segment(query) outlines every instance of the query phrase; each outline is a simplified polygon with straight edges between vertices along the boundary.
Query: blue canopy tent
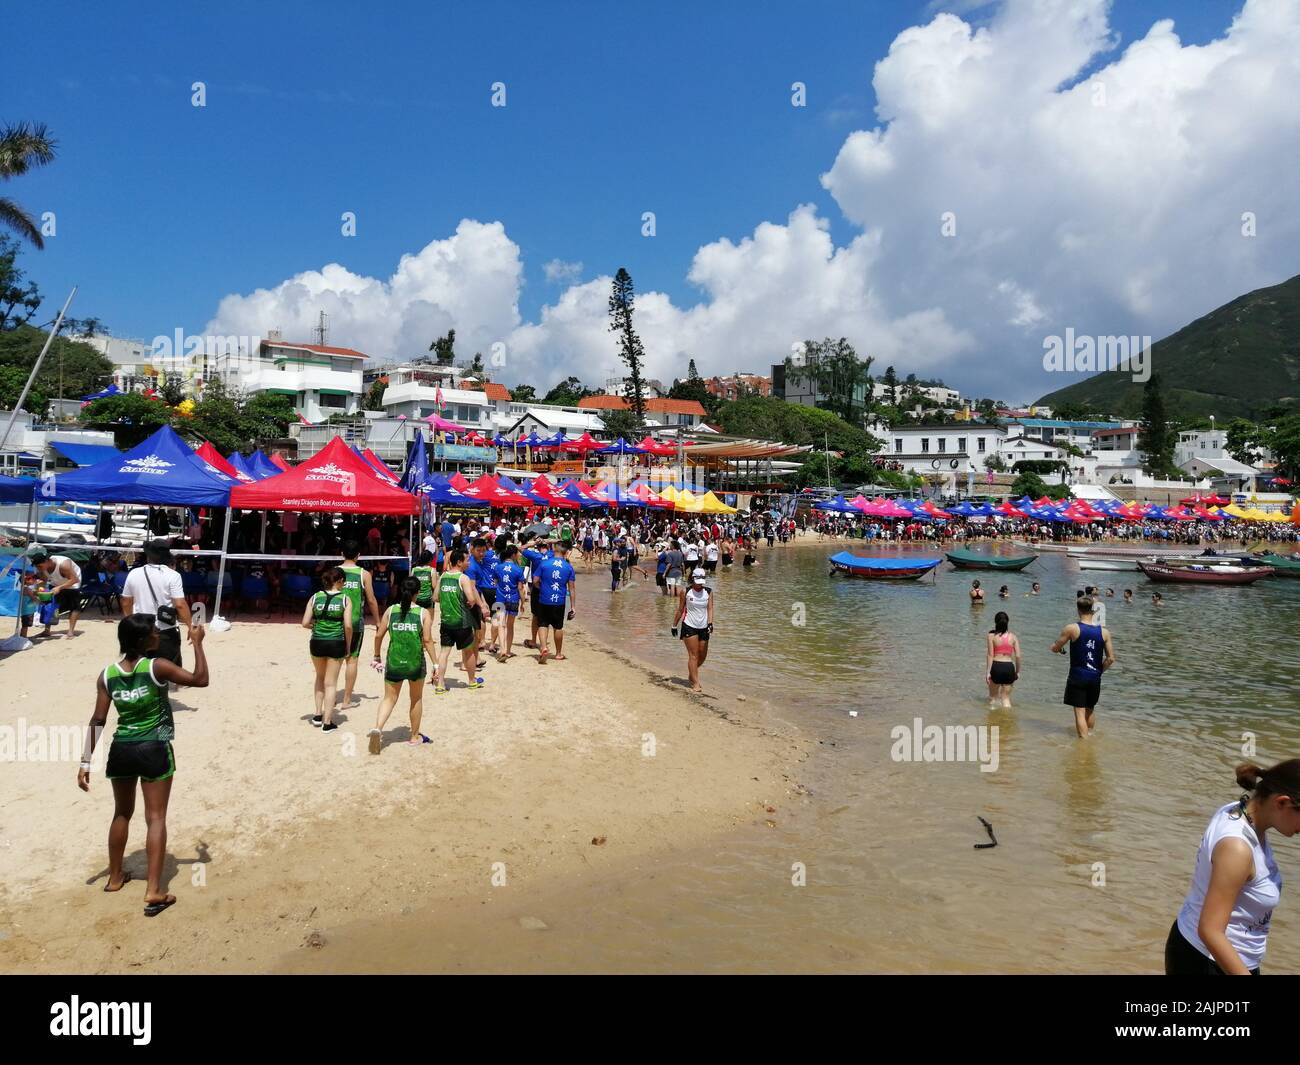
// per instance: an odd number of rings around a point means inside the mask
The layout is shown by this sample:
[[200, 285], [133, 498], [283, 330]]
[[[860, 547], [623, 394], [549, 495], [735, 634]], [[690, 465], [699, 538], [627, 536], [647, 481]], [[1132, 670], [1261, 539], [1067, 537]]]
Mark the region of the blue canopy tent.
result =
[[238, 471], [254, 481], [263, 479], [252, 467], [249, 458], [244, 457], [240, 452], [236, 451], [227, 457], [227, 461]]
[[90, 402], [98, 399], [105, 398], [122, 394], [120, 389], [114, 384], [111, 384], [107, 387], [99, 392], [83, 396], [81, 398], [83, 402]]
[[554, 449], [559, 448], [568, 443], [569, 441], [562, 430], [558, 430], [554, 435], [548, 438], [544, 438], [540, 446], [546, 449]]
[[612, 505], [619, 507], [632, 507], [643, 508], [647, 505], [643, 500], [628, 489], [610, 483], [600, 492], [610, 500]]
[[77, 501], [107, 503], [129, 503], [160, 506], [228, 506], [231, 489], [237, 484], [236, 480], [217, 471], [201, 458], [169, 426], [163, 426], [148, 438], [114, 460], [55, 475], [50, 489], [41, 491], [52, 501]]
[[426, 497], [435, 504], [462, 507], [490, 507], [490, 502], [460, 492], [451, 486], [447, 479], [441, 475], [433, 474], [427, 480], [421, 490]]
[[66, 443], [59, 441], [50, 441], [51, 447], [80, 467], [89, 466], [118, 457], [121, 453], [114, 447], [103, 445], [97, 445]]
[[635, 455], [648, 454], [647, 450], [628, 443], [620, 436], [612, 445], [594, 450], [593, 454], [602, 455], [606, 454], [619, 455]]
[[561, 497], [577, 503], [581, 509], [599, 509], [609, 505], [598, 500], [593, 499], [581, 492], [574, 482], [570, 481], [557, 489], [554, 494]]
[[498, 432], [495, 437], [492, 438], [491, 443], [498, 448], [508, 448], [513, 447], [515, 442], [504, 436], [502, 433]]
[[824, 501], [814, 504], [814, 508], [835, 513], [842, 513], [861, 514], [862, 512], [851, 504], [846, 501], [842, 495], [836, 495], [833, 499]]
[[259, 449], [253, 452], [247, 459], [247, 465], [251, 474], [258, 480], [265, 479], [285, 471], [275, 463]]
[[952, 507], [943, 508], [950, 514], [967, 517], [976, 515], [980, 512], [968, 501], [964, 501]]
[[25, 478], [12, 478], [0, 476], [0, 502], [32, 502], [39, 482], [33, 479]]

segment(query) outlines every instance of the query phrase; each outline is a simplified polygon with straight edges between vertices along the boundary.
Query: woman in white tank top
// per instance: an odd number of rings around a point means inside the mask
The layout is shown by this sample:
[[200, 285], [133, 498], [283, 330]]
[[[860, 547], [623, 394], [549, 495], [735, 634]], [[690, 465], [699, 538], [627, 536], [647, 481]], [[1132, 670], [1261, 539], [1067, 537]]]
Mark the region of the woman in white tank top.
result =
[[671, 635], [677, 636], [680, 628], [680, 636], [686, 648], [688, 661], [688, 678], [693, 692], [702, 693], [699, 677], [699, 668], [707, 658], [710, 638], [713, 627], [713, 603], [712, 594], [705, 584], [705, 571], [697, 567], [691, 571], [691, 583], [680, 591], [677, 608]]
[[1273, 909], [1280, 903], [1282, 878], [1265, 833], [1271, 828], [1290, 838], [1300, 827], [1300, 759], [1291, 759], [1266, 770], [1249, 763], [1237, 767], [1236, 782], [1253, 794], [1219, 809], [1211, 819], [1198, 848], [1192, 886], [1168, 936], [1165, 951], [1165, 967], [1167, 975], [1257, 975], [1266, 947]]

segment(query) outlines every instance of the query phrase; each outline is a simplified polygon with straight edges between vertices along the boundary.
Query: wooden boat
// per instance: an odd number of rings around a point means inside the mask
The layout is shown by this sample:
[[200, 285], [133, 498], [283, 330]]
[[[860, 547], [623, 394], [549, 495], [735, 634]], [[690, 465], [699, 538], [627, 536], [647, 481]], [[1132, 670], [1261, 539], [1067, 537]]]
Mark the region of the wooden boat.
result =
[[920, 578], [931, 571], [941, 563], [941, 558], [870, 557], [858, 556], [846, 551], [833, 556], [829, 559], [834, 571], [855, 578], [882, 580], [912, 580]]
[[957, 568], [968, 569], [1017, 571], [1022, 570], [1038, 558], [1036, 554], [1024, 556], [1002, 556], [958, 549], [946, 553], [947, 560]]
[[1072, 558], [1081, 570], [1118, 571], [1137, 571], [1139, 559], [1135, 558], [1095, 558], [1084, 556]]
[[1161, 561], [1142, 561], [1137, 564], [1150, 580], [1159, 582], [1234, 585], [1247, 584], [1271, 575], [1273, 571], [1270, 566], [1262, 565], [1249, 566], [1238, 564], [1205, 564], [1187, 561], [1171, 564]]
[[1281, 577], [1300, 578], [1300, 555], [1292, 554], [1279, 554], [1269, 551], [1265, 551], [1249, 556], [1254, 560], [1265, 564], [1273, 568], [1277, 576]]

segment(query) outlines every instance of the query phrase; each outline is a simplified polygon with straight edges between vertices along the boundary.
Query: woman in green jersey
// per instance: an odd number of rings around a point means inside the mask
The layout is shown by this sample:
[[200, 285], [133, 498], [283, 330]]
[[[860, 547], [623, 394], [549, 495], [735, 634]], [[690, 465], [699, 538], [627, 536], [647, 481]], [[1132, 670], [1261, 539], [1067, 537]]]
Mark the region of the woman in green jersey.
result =
[[450, 653], [453, 647], [460, 651], [467, 674], [467, 688], [477, 690], [483, 687], [482, 679], [476, 676], [477, 659], [475, 653], [475, 620], [470, 610], [481, 601], [474, 583], [466, 573], [468, 557], [464, 549], [451, 550], [447, 558], [447, 570], [440, 577], [437, 587], [440, 616], [438, 657], [434, 681], [434, 695], [447, 694], [446, 681]]
[[432, 552], [426, 550], [421, 552], [410, 572], [410, 576], [418, 581], [418, 589], [414, 601], [418, 605], [428, 611], [432, 611], [434, 607], [433, 597], [434, 593], [434, 588], [438, 575], [433, 565], [434, 559]]
[[174, 724], [168, 693], [169, 682], [190, 687], [206, 687], [210, 681], [203, 646], [204, 628], [192, 624], [189, 630], [195, 661], [190, 672], [163, 658], [155, 656], [160, 641], [153, 614], [137, 614], [122, 619], [117, 627], [121, 659], [107, 667], [97, 679], [95, 706], [77, 779], [80, 790], [89, 791], [92, 755], [112, 704], [117, 710], [118, 720], [107, 758], [105, 774], [113, 786], [114, 812], [109, 831], [109, 875], [104, 891], [117, 892], [131, 877], [123, 871], [123, 857], [134, 810], [137, 780], [144, 800], [147, 830], [146, 847], [148, 865], [144, 915], [154, 917], [177, 901], [163, 890], [161, 882], [167, 842], [166, 816], [175, 767], [173, 750]]
[[422, 714], [422, 701], [426, 672], [425, 651], [433, 658], [432, 631], [432, 610], [413, 602], [420, 590], [421, 581], [413, 575], [403, 580], [398, 603], [388, 609], [383, 616], [376, 633], [373, 667], [380, 670], [382, 649], [385, 636], [390, 640], [384, 666], [385, 692], [378, 709], [376, 727], [369, 732], [369, 749], [371, 754], [379, 755], [382, 744], [382, 730], [398, 700], [403, 682], [409, 683], [410, 705], [410, 744], [417, 745], [431, 741], [419, 731]]
[[341, 567], [332, 567], [322, 574], [323, 591], [315, 593], [307, 604], [301, 625], [311, 630], [309, 649], [315, 672], [314, 695], [316, 712], [310, 723], [326, 732], [337, 730], [338, 726], [332, 721], [340, 669], [349, 652], [353, 637], [353, 619], [350, 601], [342, 590], [346, 574]]

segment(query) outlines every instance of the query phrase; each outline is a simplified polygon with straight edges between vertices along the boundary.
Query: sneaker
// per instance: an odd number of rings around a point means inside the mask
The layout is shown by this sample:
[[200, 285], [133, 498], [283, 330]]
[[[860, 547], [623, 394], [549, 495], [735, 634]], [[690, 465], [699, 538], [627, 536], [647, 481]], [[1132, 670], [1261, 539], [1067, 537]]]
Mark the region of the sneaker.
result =
[[323, 715], [313, 715], [311, 719], [311, 726], [319, 728], [323, 726]]
[[336, 730], [340, 727], [336, 723], [332, 722], [322, 725], [322, 732], [331, 732]]

